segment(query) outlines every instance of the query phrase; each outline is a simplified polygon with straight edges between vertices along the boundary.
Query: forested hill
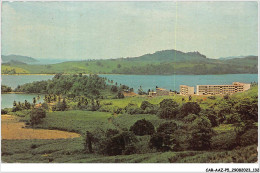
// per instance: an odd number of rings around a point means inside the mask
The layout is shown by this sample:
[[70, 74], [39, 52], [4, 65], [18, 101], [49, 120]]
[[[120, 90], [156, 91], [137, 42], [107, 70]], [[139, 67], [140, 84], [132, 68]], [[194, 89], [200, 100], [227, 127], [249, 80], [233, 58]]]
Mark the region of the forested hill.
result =
[[214, 59], [210, 59], [198, 52], [191, 52], [185, 53], [180, 51], [174, 50], [165, 50], [161, 51], [158, 51], [152, 54], [146, 54], [139, 57], [128, 58], [128, 60], [137, 61], [141, 61], [160, 62], [187, 62], [185, 63], [192, 62], [202, 62], [215, 61]]
[[256, 74], [258, 73], [258, 56], [251, 56], [243, 58], [236, 58], [228, 60], [223, 60], [207, 58], [206, 56], [201, 53], [197, 52], [191, 52], [185, 53], [180, 51], [174, 50], [162, 50], [164, 51], [159, 51], [152, 54], [146, 54], [139, 57], [132, 57], [115, 59], [99, 60], [94, 60], [76, 61], [66, 62], [55, 64], [38, 65], [15, 63], [17, 64], [6, 64], [2, 65], [2, 73], [7, 73], [11, 74], [16, 73], [50, 74], [61, 73], [65, 73], [72, 74], [76, 73], [113, 74], [127, 74], [160, 75], [183, 74], [235, 74], [251, 73]]

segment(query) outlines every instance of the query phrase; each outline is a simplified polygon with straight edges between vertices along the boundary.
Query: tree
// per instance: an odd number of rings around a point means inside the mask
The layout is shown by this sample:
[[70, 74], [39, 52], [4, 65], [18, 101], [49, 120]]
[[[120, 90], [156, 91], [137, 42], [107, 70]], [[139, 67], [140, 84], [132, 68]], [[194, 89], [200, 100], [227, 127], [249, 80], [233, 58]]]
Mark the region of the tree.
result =
[[134, 125], [130, 127], [130, 131], [133, 131], [134, 134], [140, 136], [148, 135], [152, 135], [155, 131], [155, 129], [152, 123], [151, 122], [144, 119], [136, 121]]
[[121, 68], [121, 64], [117, 64], [117, 68]]
[[92, 147], [92, 143], [94, 138], [93, 134], [88, 131], [86, 131], [85, 144], [84, 142], [85, 151], [89, 153], [93, 153]]
[[42, 120], [42, 119], [46, 117], [46, 111], [44, 109], [40, 108], [35, 108], [37, 109], [32, 109], [31, 113], [30, 114], [30, 121], [31, 125], [35, 125], [39, 124]]
[[34, 106], [36, 103], [36, 98], [34, 96], [33, 101]]
[[156, 133], [155, 134], [151, 136], [149, 144], [150, 148], [155, 148], [159, 151], [165, 151], [174, 150], [178, 150], [179, 146], [179, 143], [175, 136], [175, 133], [178, 128], [176, 123], [174, 122], [168, 122], [161, 124], [158, 128]]
[[190, 114], [194, 114], [198, 115], [201, 110], [201, 109], [198, 103], [194, 102], [186, 102], [188, 103], [184, 103], [181, 108], [180, 111], [179, 119], [180, 118], [182, 118]]
[[161, 118], [166, 119], [172, 119], [176, 117], [179, 111], [179, 104], [171, 99], [164, 99], [164, 100], [160, 102], [160, 107], [158, 112], [158, 116]]
[[121, 99], [124, 98], [124, 95], [120, 90], [117, 95], [117, 98]]
[[117, 92], [118, 91], [118, 87], [114, 85], [111, 86], [111, 91], [113, 92]]
[[236, 111], [240, 116], [242, 120], [242, 121], [251, 120], [255, 121], [256, 123], [258, 120], [258, 101], [257, 99], [245, 98], [241, 100], [234, 106]]
[[191, 137], [189, 140], [189, 148], [195, 150], [207, 150], [211, 148], [211, 139], [213, 135], [213, 132], [210, 121], [207, 117], [203, 116], [201, 116], [193, 121], [191, 125]]
[[15, 100], [14, 99], [13, 105], [14, 107], [18, 105], [17, 104]]
[[140, 108], [144, 110], [149, 107], [153, 107], [153, 103], [152, 105], [151, 103], [147, 101], [143, 101], [141, 104]]

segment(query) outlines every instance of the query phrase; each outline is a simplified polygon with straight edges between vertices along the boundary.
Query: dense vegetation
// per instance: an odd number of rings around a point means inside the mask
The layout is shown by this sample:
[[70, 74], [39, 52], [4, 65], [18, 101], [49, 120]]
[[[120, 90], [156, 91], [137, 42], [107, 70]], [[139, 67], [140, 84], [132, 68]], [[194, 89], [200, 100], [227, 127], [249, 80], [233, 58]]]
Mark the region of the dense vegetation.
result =
[[[100, 77], [96, 75], [81, 75], [83, 74], [75, 75], [68, 75], [56, 74], [51, 80], [43, 81], [39, 81], [22, 85], [17, 87], [15, 91], [19, 92], [34, 93], [49, 94], [49, 97], [53, 97], [51, 101], [56, 101], [57, 96], [64, 95], [62, 96], [67, 96], [70, 98], [80, 99], [79, 98], [75, 98], [80, 96], [90, 98], [102, 98], [111, 96], [118, 97], [116, 96], [123, 97], [119, 94], [126, 89], [129, 89], [129, 87], [122, 85], [119, 86], [115, 85], [109, 85], [105, 78]], [[84, 102], [84, 98], [81, 98], [81, 101]], [[44, 98], [47, 99], [49, 98]]]
[[12, 92], [12, 91], [11, 87], [5, 85], [1, 85], [1, 93]]
[[17, 115], [31, 127], [35, 128], [56, 129], [80, 133], [82, 138], [58, 140], [54, 143], [49, 140], [26, 140], [18, 142], [14, 140], [3, 140], [2, 151], [2, 159], [7, 162], [133, 162], [176, 162], [180, 163], [195, 162], [256, 162], [257, 157], [256, 150], [258, 138], [257, 122], [258, 118], [258, 91], [257, 86], [253, 86], [249, 91], [228, 96], [193, 96], [189, 98], [179, 95], [154, 97], [140, 96], [118, 98], [118, 93], [129, 90], [127, 86], [108, 85], [106, 80], [95, 75], [75, 75], [71, 76], [58, 74], [51, 80], [43, 82], [36, 82], [18, 87], [17, 91], [45, 93], [44, 103], [40, 105], [33, 103], [14, 103], [13, 109], [4, 109], [5, 113]]
[[207, 58], [206, 56], [201, 54], [198, 52], [192, 52], [184, 53], [179, 51], [173, 50], [166, 50], [162, 51], [159, 51], [152, 54], [147, 54], [139, 57], [127, 58], [112, 59], [106, 60], [97, 60], [75, 61], [65, 62], [57, 64], [41, 65], [32, 65], [14, 62], [10, 62], [2, 65], [2, 74], [15, 73], [52, 74], [61, 73], [76, 74], [74, 73], [99, 74], [139, 74], [156, 75], [164, 74], [162, 75], [177, 74], [228, 74], [251, 73], [257, 73], [258, 71], [257, 67], [258, 57], [256, 56], [226, 60], [219, 60]]

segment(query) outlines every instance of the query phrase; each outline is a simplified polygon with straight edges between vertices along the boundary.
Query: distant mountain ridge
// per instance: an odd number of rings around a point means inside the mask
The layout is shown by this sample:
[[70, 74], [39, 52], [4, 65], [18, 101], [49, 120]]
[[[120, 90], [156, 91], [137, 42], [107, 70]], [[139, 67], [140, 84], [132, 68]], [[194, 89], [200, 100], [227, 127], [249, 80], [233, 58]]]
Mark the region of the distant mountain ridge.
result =
[[14, 62], [29, 63], [33, 63], [39, 61], [31, 57], [18, 55], [1, 55], [2, 64], [3, 63]]
[[220, 60], [228, 60], [238, 58], [242, 58], [256, 56], [254, 55], [249, 55], [245, 56], [235, 56], [223, 57], [217, 58]]
[[[206, 57], [206, 56], [198, 52], [189, 52], [185, 53], [180, 51], [175, 50], [171, 49], [173, 50], [166, 50], [158, 51], [152, 54], [147, 54], [137, 57], [127, 58], [128, 60], [139, 61], [143, 61], [160, 62], [203, 62], [213, 60]], [[123, 59], [125, 59], [124, 57]]]
[[188, 52], [186, 53], [171, 49], [173, 50], [162, 50], [151, 54], [147, 54], [137, 57], [132, 57], [113, 59], [106, 59], [92, 60], [94, 59], [68, 61], [55, 64], [44, 64], [36, 63], [26, 64], [14, 62], [6, 64], [2, 64], [2, 69], [6, 70], [1, 73], [17, 73], [18, 69], [16, 70], [13, 68], [19, 68], [19, 71], [23, 71], [35, 74], [47, 74], [64, 73], [73, 74], [77, 73], [94, 74], [123, 74], [158, 75], [187, 74], [203, 75], [210, 74], [243, 74], [247, 73], [256, 74], [258, 73], [258, 56], [250, 56], [242, 58], [234, 58], [225, 60], [208, 58], [199, 52]]

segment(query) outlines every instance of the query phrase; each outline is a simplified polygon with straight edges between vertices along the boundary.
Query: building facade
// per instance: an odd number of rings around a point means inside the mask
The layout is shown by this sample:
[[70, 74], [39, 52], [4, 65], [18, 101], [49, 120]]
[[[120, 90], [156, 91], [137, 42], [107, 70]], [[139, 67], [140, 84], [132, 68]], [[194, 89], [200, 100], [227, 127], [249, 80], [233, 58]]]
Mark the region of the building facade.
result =
[[233, 84], [231, 85], [197, 85], [197, 95], [220, 95], [233, 94], [239, 92], [243, 92], [251, 88], [251, 84], [242, 83], [238, 82], [233, 82]]
[[193, 95], [194, 93], [194, 87], [192, 87], [185, 85], [180, 85], [180, 95]]

